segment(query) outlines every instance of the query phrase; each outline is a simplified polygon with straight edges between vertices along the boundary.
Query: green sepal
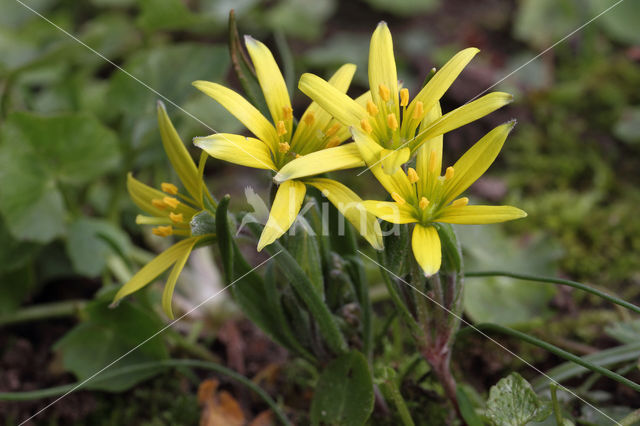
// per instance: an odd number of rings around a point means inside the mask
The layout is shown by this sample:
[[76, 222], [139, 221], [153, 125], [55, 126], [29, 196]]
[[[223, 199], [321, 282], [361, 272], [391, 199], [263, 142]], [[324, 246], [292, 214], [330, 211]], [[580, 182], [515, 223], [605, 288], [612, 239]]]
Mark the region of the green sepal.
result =
[[454, 229], [450, 224], [440, 223], [433, 223], [434, 226], [438, 232], [441, 241], [442, 253], [442, 260], [441, 271], [458, 273], [462, 272], [463, 260], [461, 247]]
[[288, 248], [293, 254], [296, 260], [313, 285], [314, 288], [323, 300], [324, 298], [324, 280], [322, 268], [322, 263], [319, 246], [316, 235], [308, 222], [300, 215], [293, 225], [293, 232], [289, 233], [288, 244]]
[[[381, 257], [383, 266], [396, 275], [400, 277], [406, 276], [410, 270], [410, 261], [413, 256], [411, 249], [411, 243], [408, 225], [403, 225], [391, 224], [387, 222], [381, 223], [383, 233], [389, 233], [383, 237], [384, 245], [384, 250]], [[392, 229], [397, 229], [399, 232], [390, 232]]]
[[199, 236], [215, 234], [217, 233], [216, 221], [213, 215], [207, 210], [203, 210], [194, 215], [190, 222], [191, 235], [195, 237], [195, 236]]

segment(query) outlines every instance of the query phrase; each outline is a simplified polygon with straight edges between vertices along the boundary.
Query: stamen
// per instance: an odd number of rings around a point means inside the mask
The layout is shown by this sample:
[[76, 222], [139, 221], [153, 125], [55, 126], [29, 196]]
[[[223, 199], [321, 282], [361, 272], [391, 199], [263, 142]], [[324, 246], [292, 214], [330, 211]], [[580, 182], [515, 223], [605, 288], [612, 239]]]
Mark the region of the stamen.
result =
[[385, 86], [387, 85], [381, 84], [379, 86], [379, 94], [383, 101], [385, 102], [389, 101], [390, 97], [390, 91], [388, 87]]
[[286, 106], [282, 108], [283, 112], [283, 116], [284, 120], [289, 120], [293, 118], [293, 113], [292, 115], [293, 110], [290, 106]]
[[392, 199], [400, 205], [404, 205], [406, 202], [404, 198], [400, 196], [397, 192], [392, 192], [391, 195]]
[[436, 170], [437, 166], [437, 154], [435, 150], [431, 150], [431, 152], [429, 158], [429, 169], [430, 173], [434, 173], [438, 170]]
[[398, 126], [398, 122], [394, 113], [392, 113], [387, 115], [387, 123], [389, 128], [393, 131], [397, 130]]
[[281, 136], [287, 133], [287, 130], [284, 121], [281, 120], [277, 122], [276, 128], [278, 136]]
[[174, 195], [178, 193], [178, 188], [174, 184], [163, 182], [162, 184], [161, 182], [161, 187], [162, 191], [169, 194]]
[[373, 116], [377, 115], [379, 111], [376, 105], [370, 100], [368, 100], [366, 108], [369, 114], [369, 115]]
[[301, 157], [301, 155], [299, 154], [295, 154], [295, 157], [293, 158], [297, 158], [296, 159]]
[[172, 222], [177, 223], [175, 224], [180, 223], [184, 221], [182, 213], [176, 214], [172, 212], [170, 213], [169, 214], [169, 218], [170, 218]]
[[453, 178], [454, 174], [454, 168], [450, 166], [446, 169], [445, 173], [445, 177], [444, 175], [445, 180], [449, 180], [449, 179]]
[[430, 202], [425, 196], [421, 197], [419, 204], [420, 209], [423, 210], [424, 210], [429, 206]]
[[310, 126], [314, 123], [315, 119], [315, 117], [313, 113], [308, 113], [304, 116], [303, 121], [309, 126]]
[[424, 107], [423, 102], [417, 100], [414, 111], [413, 116], [412, 118], [417, 120], [422, 118], [422, 117], [424, 113]]
[[326, 145], [326, 148], [331, 148], [340, 145], [341, 141], [337, 136], [334, 136], [334, 137], [330, 139]]
[[338, 123], [336, 123], [328, 129], [325, 133], [326, 136], [329, 137], [333, 136], [340, 128], [342, 126]]
[[152, 229], [152, 233], [157, 236], [166, 237], [172, 235], [173, 231], [172, 227], [170, 226], [159, 226], [157, 227]]
[[407, 106], [409, 101], [409, 92], [407, 88], [403, 88], [400, 92], [400, 106]]
[[281, 153], [285, 153], [289, 151], [290, 149], [290, 145], [286, 142], [282, 142], [284, 143], [279, 143], [279, 152]]
[[177, 208], [180, 204], [180, 201], [177, 199], [173, 197], [164, 197], [162, 200], [164, 203], [173, 209]]
[[164, 210], [167, 206], [163, 200], [161, 199], [152, 199], [151, 203], [152, 203], [153, 206], [159, 209]]
[[412, 184], [418, 181], [419, 179], [419, 177], [415, 169], [411, 168], [408, 168], [408, 172], [407, 173], [409, 180]]
[[455, 200], [451, 203], [451, 207], [463, 207], [467, 205], [469, 201], [470, 200], [466, 197], [463, 197], [456, 200]]
[[360, 123], [362, 128], [366, 133], [370, 134], [372, 131], [373, 130], [370, 124], [367, 119], [362, 119]]

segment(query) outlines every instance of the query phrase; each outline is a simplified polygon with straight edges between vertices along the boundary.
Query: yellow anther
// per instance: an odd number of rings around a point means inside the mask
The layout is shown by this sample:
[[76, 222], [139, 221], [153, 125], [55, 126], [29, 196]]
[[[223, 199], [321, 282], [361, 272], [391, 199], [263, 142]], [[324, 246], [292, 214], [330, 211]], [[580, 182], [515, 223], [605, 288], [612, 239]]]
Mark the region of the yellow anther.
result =
[[396, 117], [394, 113], [392, 113], [387, 115], [387, 123], [389, 128], [393, 131], [397, 130], [398, 126], [398, 122]]
[[452, 207], [463, 207], [467, 205], [469, 201], [470, 200], [466, 197], [463, 197], [453, 201], [451, 204]]
[[417, 120], [422, 118], [422, 117], [424, 113], [424, 106], [422, 102], [421, 101], [417, 101], [415, 106], [412, 118]]
[[341, 126], [339, 123], [336, 123], [328, 129], [325, 133], [326, 136], [329, 137], [333, 136], [339, 130]]
[[415, 169], [413, 168], [408, 168], [407, 174], [410, 182], [413, 183], [417, 182], [419, 179], [419, 177]]
[[421, 197], [419, 204], [420, 209], [423, 210], [424, 210], [429, 206], [430, 202], [425, 196]]
[[390, 97], [390, 92], [389, 88], [385, 85], [384, 84], [380, 84], [379, 87], [379, 94], [382, 100], [385, 102], [389, 101]]
[[362, 119], [360, 123], [363, 130], [367, 133], [371, 133], [373, 129], [367, 119]]
[[450, 166], [446, 169], [445, 173], [445, 177], [444, 175], [445, 180], [449, 180], [449, 179], [453, 178], [454, 174], [454, 168]]
[[405, 199], [396, 192], [392, 192], [391, 195], [392, 199], [400, 205], [404, 205], [406, 203]]
[[170, 226], [159, 226], [157, 227], [152, 229], [152, 233], [157, 236], [166, 237], [172, 235], [173, 231], [172, 227]]
[[292, 115], [293, 110], [290, 106], [286, 106], [282, 108], [284, 121], [285, 120], [291, 120], [293, 117], [293, 113]]
[[400, 90], [400, 106], [407, 106], [409, 102], [409, 92], [407, 88], [404, 88]]
[[178, 193], [178, 188], [174, 184], [163, 182], [162, 184], [161, 182], [161, 187], [162, 191], [169, 194], [174, 195]]
[[183, 222], [183, 215], [182, 213], [176, 214], [172, 212], [168, 214], [171, 221], [177, 224]]
[[379, 111], [376, 105], [370, 100], [368, 100], [367, 103], [366, 108], [368, 113], [372, 116], [376, 116], [377, 115]]
[[301, 157], [301, 155], [299, 154], [295, 154], [295, 157], [293, 158], [297, 158], [296, 159]]
[[437, 165], [437, 154], [435, 150], [431, 150], [431, 152], [429, 158], [429, 170], [431, 173], [435, 173], [437, 170], [436, 171]]
[[287, 133], [287, 130], [284, 121], [281, 120], [277, 122], [276, 128], [278, 136], [281, 136]]
[[334, 136], [327, 142], [326, 147], [327, 148], [331, 148], [340, 145], [341, 141], [339, 137], [335, 136]]
[[313, 113], [308, 113], [304, 115], [303, 121], [309, 126], [310, 126], [314, 123], [315, 119], [315, 117]]
[[162, 200], [164, 203], [173, 209], [177, 208], [180, 204], [180, 201], [177, 199], [173, 197], [164, 197]]
[[151, 203], [152, 203], [153, 206], [159, 209], [165, 209], [167, 206], [163, 200], [161, 199], [152, 199]]
[[281, 153], [285, 153], [289, 151], [290, 150], [290, 146], [289, 143], [285, 142], [281, 143], [279, 143], [279, 152]]

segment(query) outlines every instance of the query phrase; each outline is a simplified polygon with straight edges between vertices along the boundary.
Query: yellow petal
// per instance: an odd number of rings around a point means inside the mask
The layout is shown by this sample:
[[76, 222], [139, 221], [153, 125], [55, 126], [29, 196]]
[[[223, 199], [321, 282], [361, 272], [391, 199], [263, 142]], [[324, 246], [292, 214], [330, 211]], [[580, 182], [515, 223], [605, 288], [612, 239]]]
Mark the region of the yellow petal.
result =
[[390, 194], [394, 192], [398, 193], [406, 200], [411, 201], [415, 200], [415, 192], [406, 174], [400, 169], [390, 176], [383, 171], [380, 159], [383, 148], [379, 145], [367, 134], [362, 130], [352, 127], [351, 131], [361, 156], [365, 161], [370, 171], [374, 174], [376, 178]]
[[444, 192], [442, 196], [442, 202], [444, 206], [452, 201], [478, 179], [491, 165], [499, 153], [509, 133], [515, 125], [515, 121], [511, 121], [495, 128], [488, 133], [468, 150], [453, 166], [455, 172], [453, 177], [445, 182]]
[[241, 122], [258, 138], [266, 142], [274, 153], [277, 152], [277, 145], [279, 142], [279, 138], [273, 125], [250, 103], [240, 95], [234, 91], [216, 83], [204, 81], [194, 81], [193, 85], [204, 93], [216, 100], [218, 102]]
[[449, 206], [442, 210], [437, 219], [438, 222], [457, 224], [484, 224], [504, 222], [521, 218], [526, 217], [527, 213], [520, 209], [510, 206], [494, 206], [472, 205], [468, 205], [463, 207], [455, 207]]
[[441, 262], [441, 246], [440, 239], [436, 230], [433, 226], [425, 226], [416, 224], [412, 236], [412, 249], [416, 260], [427, 277], [437, 273], [440, 268]]
[[283, 166], [274, 178], [275, 182], [280, 183], [284, 181], [302, 177], [311, 176], [331, 171], [360, 167], [364, 166], [364, 162], [357, 147], [354, 143], [349, 143], [341, 146], [325, 149], [308, 154], [295, 159]]
[[328, 82], [313, 74], [306, 73], [301, 76], [299, 83], [299, 89], [317, 103], [332, 116], [346, 126], [357, 126], [363, 118], [367, 118], [368, 115], [365, 109], [355, 101]]
[[459, 52], [442, 67], [429, 81], [416, 96], [410, 104], [407, 110], [407, 116], [412, 118], [417, 102], [422, 102], [425, 111], [429, 111], [444, 94], [462, 71], [471, 60], [479, 51], [477, 48], [468, 48]]
[[137, 291], [151, 282], [175, 263], [184, 256], [189, 254], [198, 238], [188, 238], [173, 245], [161, 253], [140, 269], [124, 286], [119, 289], [114, 298], [114, 303], [124, 297]]
[[306, 186], [300, 181], [291, 180], [284, 182], [279, 186], [271, 208], [270, 214], [259, 240], [257, 250], [261, 251], [265, 246], [270, 244], [280, 237], [290, 228], [297, 216], [303, 202], [306, 191]]
[[386, 104], [379, 91], [381, 85], [389, 89], [390, 95], [389, 101], [390, 105], [389, 111], [398, 114], [398, 87], [396, 66], [393, 49], [393, 44], [391, 34], [385, 21], [379, 23], [371, 38], [369, 54], [368, 72], [369, 82], [374, 103], [379, 106]]
[[377, 251], [383, 248], [382, 234], [380, 226], [375, 216], [365, 210], [362, 206], [362, 199], [350, 189], [344, 185], [334, 180], [323, 178], [306, 179], [305, 182], [315, 187], [323, 193], [329, 200], [340, 212]]
[[400, 166], [408, 161], [410, 156], [410, 150], [408, 146], [403, 148], [393, 150], [383, 149], [380, 154], [380, 163], [385, 174], [392, 175], [399, 171]]
[[[422, 145], [418, 148], [416, 160], [416, 167], [418, 175], [422, 178], [418, 185], [419, 195], [431, 198], [434, 189], [437, 182], [437, 178], [440, 174], [442, 166], [443, 135], [440, 135], [424, 141]], [[440, 104], [438, 101], [424, 118], [423, 123], [431, 123], [439, 119], [442, 115]]]
[[266, 144], [260, 140], [253, 138], [232, 134], [219, 133], [204, 137], [199, 137], [194, 139], [194, 145], [202, 149], [213, 157], [225, 161], [254, 168], [276, 170], [270, 151]]
[[[312, 102], [303, 115], [297, 127], [292, 139], [292, 150], [303, 155], [321, 148], [323, 140], [316, 135], [328, 126], [333, 117], [328, 113], [316, 102]], [[340, 92], [345, 93], [348, 89], [356, 70], [355, 64], [345, 64], [338, 69], [330, 79], [328, 83], [336, 88]], [[346, 139], [349, 135], [348, 130], [345, 129], [337, 135], [341, 141]], [[307, 118], [311, 116], [313, 120]]]
[[249, 36], [245, 36], [245, 45], [255, 67], [256, 75], [264, 95], [267, 104], [274, 122], [283, 121], [289, 134], [291, 133], [292, 125], [292, 120], [284, 118], [284, 110], [291, 110], [291, 104], [285, 81], [275, 60], [270, 50], [262, 43]]
[[185, 146], [176, 131], [168, 116], [164, 104], [158, 101], [157, 111], [160, 134], [164, 149], [169, 159], [179, 178], [187, 191], [198, 203], [203, 203], [200, 198], [202, 193], [201, 189], [202, 181], [199, 177], [197, 168]]
[[396, 202], [381, 201], [373, 200], [367, 200], [362, 203], [365, 209], [372, 214], [381, 219], [391, 223], [400, 224], [412, 223], [417, 222], [414, 216], [414, 211], [412, 206], [406, 203], [402, 205]]
[[172, 209], [168, 206], [164, 209], [154, 206], [153, 200], [161, 200], [167, 196], [161, 191], [144, 184], [136, 179], [129, 173], [127, 177], [127, 188], [133, 202], [142, 210], [156, 217], [168, 217], [169, 213], [181, 214], [186, 218], [191, 218], [198, 212], [184, 203], [179, 203], [175, 209]]
[[414, 149], [422, 144], [424, 140], [428, 140], [436, 136], [441, 135], [483, 117], [513, 101], [513, 96], [507, 93], [499, 92], [493, 92], [474, 101], [460, 107], [446, 114], [439, 119], [428, 125], [421, 126], [420, 130], [415, 140], [410, 144]]
[[162, 306], [165, 313], [172, 321], [174, 317], [171, 304], [174, 291], [179, 276], [185, 265], [187, 260], [199, 238], [190, 238], [184, 241], [191, 241], [191, 243], [187, 250], [177, 259], [167, 279], [162, 296]]

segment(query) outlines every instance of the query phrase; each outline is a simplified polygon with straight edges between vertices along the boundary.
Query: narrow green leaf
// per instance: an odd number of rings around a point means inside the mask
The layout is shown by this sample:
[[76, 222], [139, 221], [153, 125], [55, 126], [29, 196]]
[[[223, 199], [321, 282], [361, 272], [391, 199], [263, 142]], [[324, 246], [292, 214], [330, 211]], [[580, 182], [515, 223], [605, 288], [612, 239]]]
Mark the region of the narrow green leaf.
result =
[[287, 242], [290, 251], [294, 256], [296, 260], [312, 283], [314, 288], [324, 300], [324, 283], [320, 253], [317, 237], [313, 234], [314, 232], [309, 224], [303, 217], [299, 216], [293, 226], [293, 235], [291, 232]]
[[457, 386], [456, 394], [461, 414], [464, 420], [468, 426], [483, 426], [483, 423], [479, 416], [476, 412], [471, 400], [462, 386]]
[[462, 253], [460, 244], [453, 228], [450, 224], [443, 224], [437, 223], [433, 225], [436, 227], [441, 241], [442, 251], [442, 265], [441, 269], [446, 271], [459, 273], [462, 269]]
[[373, 411], [374, 399], [373, 383], [366, 359], [359, 351], [352, 351], [342, 355], [330, 363], [322, 373], [317, 385], [311, 408], [311, 422], [313, 426], [326, 425], [349, 426], [362, 426]]
[[216, 233], [218, 237], [218, 244], [221, 254], [225, 277], [227, 282], [232, 282], [234, 274], [233, 267], [234, 252], [232, 233], [228, 219], [228, 207], [230, 200], [230, 195], [225, 195], [220, 201], [216, 210]]

